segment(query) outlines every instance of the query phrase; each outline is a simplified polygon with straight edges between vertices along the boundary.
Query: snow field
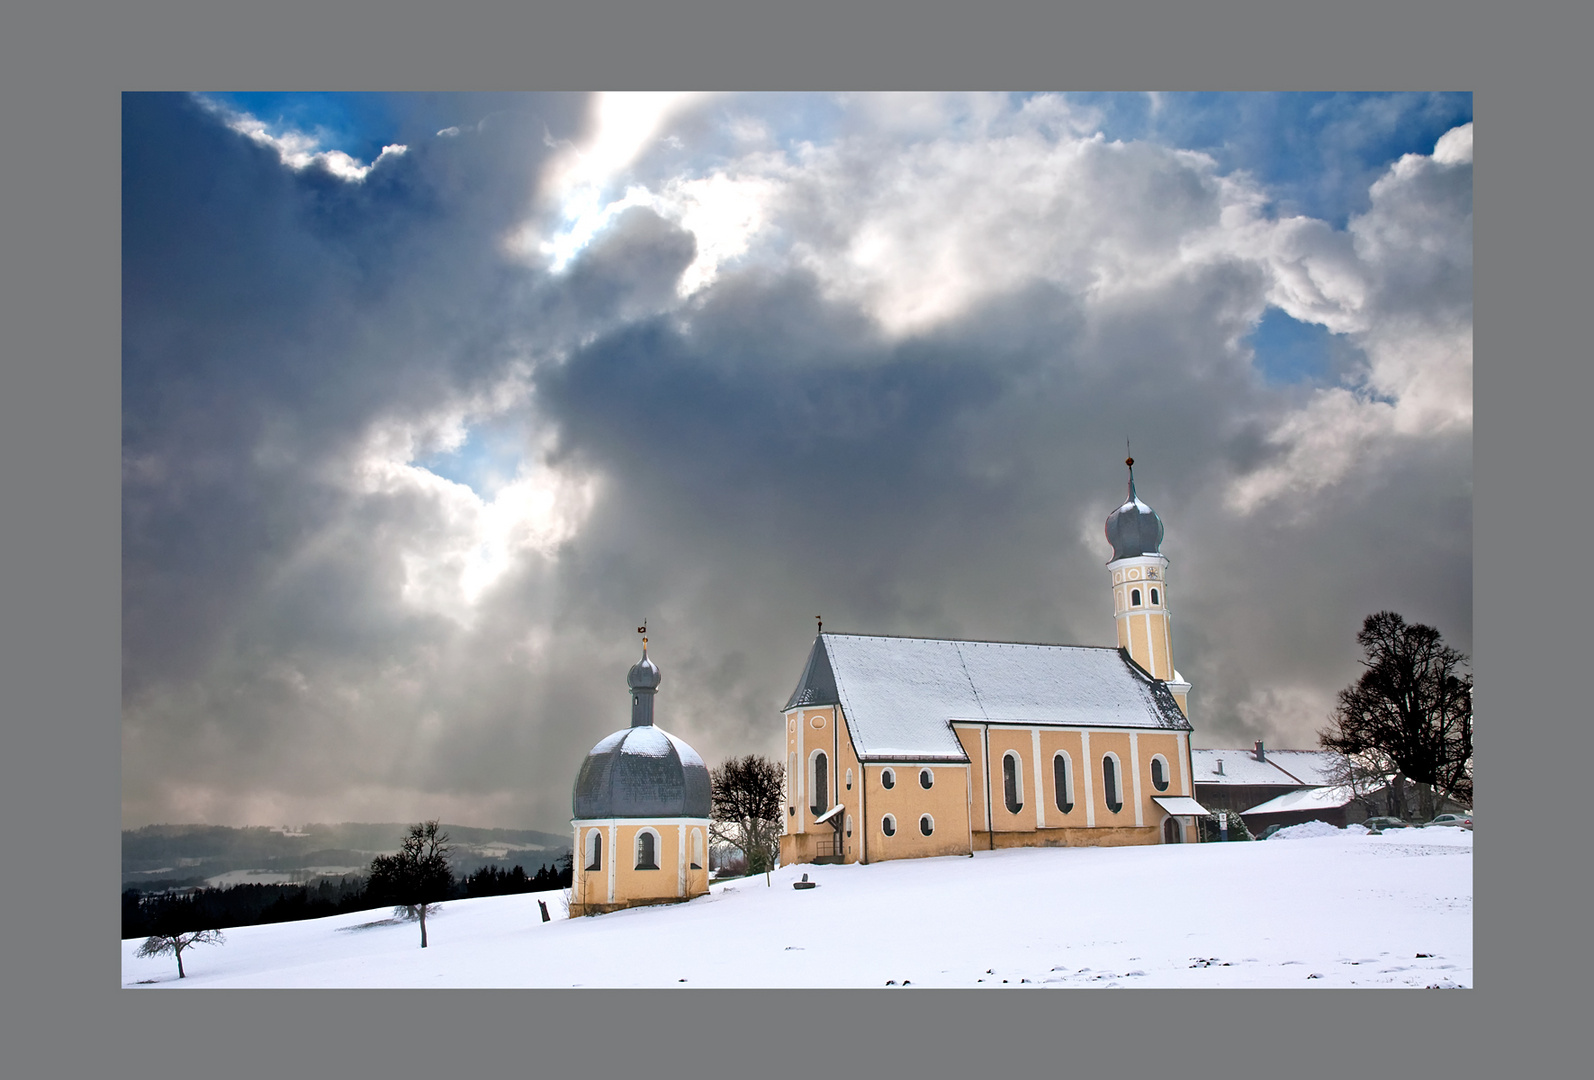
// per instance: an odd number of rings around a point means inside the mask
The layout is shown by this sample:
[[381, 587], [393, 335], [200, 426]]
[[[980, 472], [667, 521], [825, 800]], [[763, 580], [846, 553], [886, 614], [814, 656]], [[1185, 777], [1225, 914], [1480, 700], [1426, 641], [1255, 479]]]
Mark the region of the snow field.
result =
[[[792, 866], [771, 875], [719, 884], [695, 901], [569, 921], [558, 892], [449, 902], [428, 924], [430, 947], [421, 951], [416, 924], [392, 921], [386, 909], [310, 921], [226, 930], [227, 943], [185, 952], [187, 978], [178, 983], [172, 958], [137, 959], [138, 940], [122, 942], [122, 985], [320, 987], [392, 986], [541, 987], [1135, 986], [1172, 987], [1470, 986], [1472, 982], [1472, 832], [1427, 828], [1372, 835], [1344, 832], [1272, 842], [1109, 848], [1023, 849], [861, 866]], [[805, 872], [819, 887], [801, 892], [790, 887]], [[554, 922], [541, 923], [537, 899], [546, 900]]]

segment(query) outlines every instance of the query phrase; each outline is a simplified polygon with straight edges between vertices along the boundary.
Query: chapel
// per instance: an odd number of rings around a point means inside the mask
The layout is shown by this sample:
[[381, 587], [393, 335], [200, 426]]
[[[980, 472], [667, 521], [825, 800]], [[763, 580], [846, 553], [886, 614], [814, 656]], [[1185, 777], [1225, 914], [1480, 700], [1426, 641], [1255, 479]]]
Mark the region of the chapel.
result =
[[1102, 647], [827, 633], [820, 628], [784, 713], [787, 761], [786, 823], [780, 846], [782, 864], [866, 862], [1029, 846], [1093, 846], [1193, 842], [1199, 840], [1198, 818], [1207, 812], [1193, 797], [1188, 696], [1192, 685], [1174, 668], [1163, 521], [1137, 494], [1129, 457], [1128, 498], [1105, 520], [1117, 645]]
[[646, 636], [642, 637], [642, 658], [628, 671], [627, 684], [631, 699], [631, 723], [597, 743], [582, 762], [573, 790], [574, 867], [569, 914], [574, 917], [645, 905], [681, 902], [708, 892], [707, 848], [711, 809], [710, 774], [703, 760], [688, 743], [654, 725], [654, 699], [662, 678], [658, 667], [648, 656]]

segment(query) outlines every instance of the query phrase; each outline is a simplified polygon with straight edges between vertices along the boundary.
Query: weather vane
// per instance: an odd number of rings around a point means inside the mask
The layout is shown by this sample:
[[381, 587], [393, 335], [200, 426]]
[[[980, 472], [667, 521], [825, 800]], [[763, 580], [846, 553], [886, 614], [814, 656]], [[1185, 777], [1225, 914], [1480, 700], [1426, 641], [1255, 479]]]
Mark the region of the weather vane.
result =
[[643, 635], [643, 641], [645, 645], [647, 642], [647, 619], [645, 619], [643, 625], [637, 628], [637, 632], [641, 635]]
[[822, 617], [816, 614], [817, 632], [822, 634]]

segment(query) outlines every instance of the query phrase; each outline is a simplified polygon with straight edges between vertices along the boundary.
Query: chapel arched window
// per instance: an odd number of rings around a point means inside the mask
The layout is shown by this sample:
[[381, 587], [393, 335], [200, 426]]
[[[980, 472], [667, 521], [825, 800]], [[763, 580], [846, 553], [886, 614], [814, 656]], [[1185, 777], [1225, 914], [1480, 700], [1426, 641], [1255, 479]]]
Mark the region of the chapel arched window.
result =
[[601, 830], [594, 829], [589, 832], [587, 846], [587, 857], [585, 869], [590, 871], [601, 870], [602, 866], [602, 845]]
[[657, 864], [656, 838], [651, 830], [644, 830], [637, 835], [637, 848], [635, 870], [655, 870], [659, 868]]
[[1009, 750], [1003, 757], [1003, 779], [1004, 803], [1009, 813], [1018, 813], [1023, 807], [1021, 781], [1018, 755]]
[[812, 813], [817, 816], [829, 808], [828, 799], [828, 757], [821, 751], [816, 753], [813, 759], [813, 781], [810, 794], [810, 808]]
[[1066, 814], [1073, 809], [1074, 804], [1070, 762], [1066, 753], [1060, 752], [1053, 757], [1055, 799], [1058, 810]]
[[1109, 810], [1114, 813], [1121, 811], [1123, 805], [1116, 758], [1109, 754], [1103, 758], [1102, 765], [1104, 784], [1104, 794]]

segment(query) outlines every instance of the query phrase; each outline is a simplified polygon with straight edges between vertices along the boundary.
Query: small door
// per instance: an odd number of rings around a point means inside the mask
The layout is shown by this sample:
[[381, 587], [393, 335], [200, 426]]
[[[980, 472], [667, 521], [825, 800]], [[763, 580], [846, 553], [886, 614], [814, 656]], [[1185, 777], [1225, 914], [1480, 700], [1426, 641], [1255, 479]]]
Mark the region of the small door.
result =
[[1183, 829], [1178, 819], [1173, 817], [1169, 817], [1164, 820], [1163, 827], [1163, 835], [1164, 843], [1175, 844], [1182, 842]]

